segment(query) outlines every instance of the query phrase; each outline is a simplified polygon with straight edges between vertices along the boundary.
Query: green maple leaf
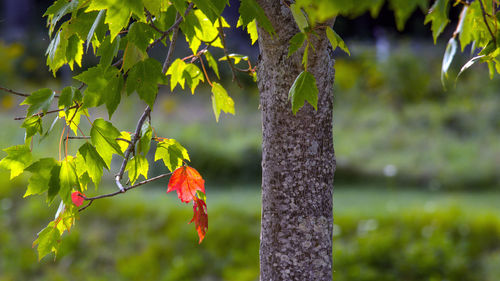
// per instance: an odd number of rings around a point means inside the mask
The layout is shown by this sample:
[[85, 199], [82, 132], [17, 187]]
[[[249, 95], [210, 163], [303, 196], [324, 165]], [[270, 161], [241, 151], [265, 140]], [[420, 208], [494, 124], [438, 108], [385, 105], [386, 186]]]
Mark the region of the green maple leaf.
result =
[[121, 134], [111, 123], [106, 121], [102, 119], [96, 119], [93, 123], [90, 134], [92, 143], [95, 147], [97, 151], [108, 167], [110, 167], [111, 160], [113, 154], [118, 154], [124, 156], [116, 140]]
[[61, 107], [67, 108], [72, 106], [75, 99], [78, 102], [82, 100], [82, 96], [80, 91], [79, 89], [74, 87], [68, 86], [63, 89], [60, 96], [59, 97], [58, 102], [58, 106]]
[[61, 198], [65, 204], [70, 205], [72, 202], [71, 197], [71, 193], [72, 189], [79, 187], [79, 183], [75, 164], [74, 157], [69, 155], [65, 159], [61, 161], [61, 165], [59, 173], [59, 189], [58, 193]]
[[106, 9], [106, 14], [105, 23], [108, 24], [111, 38], [114, 39], [117, 35], [123, 28], [127, 27], [131, 16], [133, 14], [142, 20], [145, 20], [144, 11], [143, 12], [144, 6], [141, 0], [101, 0], [97, 1], [92, 1], [90, 5], [87, 9], [87, 11], [97, 11], [101, 10]]
[[183, 160], [190, 160], [187, 150], [178, 142], [174, 139], [168, 139], [158, 142], [155, 155], [155, 161], [162, 159], [166, 167], [172, 172], [178, 168], [182, 166]]
[[61, 234], [56, 225], [54, 220], [47, 225], [47, 227], [40, 231], [37, 235], [37, 239], [32, 243], [34, 248], [37, 244], [38, 259], [40, 260], [49, 253], [53, 252], [57, 255], [59, 247], [59, 242]]
[[146, 180], [147, 178], [149, 166], [147, 159], [143, 156], [139, 154], [132, 158], [131, 158], [127, 164], [126, 171], [128, 171], [128, 175], [131, 183], [134, 184], [141, 174], [142, 175], [143, 175]]
[[449, 4], [449, 0], [436, 0], [426, 16], [424, 24], [431, 22], [431, 28], [433, 35], [434, 43], [436, 43], [437, 38], [443, 31], [449, 21], [448, 16]]
[[144, 54], [148, 46], [154, 38], [157, 33], [152, 27], [144, 23], [138, 22], [134, 22], [130, 27], [127, 36], [128, 42], [135, 44]]
[[163, 82], [162, 65], [158, 61], [154, 59], [149, 58], [145, 60], [138, 62], [134, 66], [129, 72], [126, 84], [127, 93], [129, 94], [135, 91], [139, 94], [139, 97], [147, 103], [152, 108], [156, 98], [158, 90], [158, 84]]
[[292, 107], [292, 111], [294, 116], [300, 108], [304, 106], [305, 101], [308, 101], [317, 111], [318, 95], [318, 90], [316, 85], [316, 81], [313, 75], [306, 71], [302, 71], [299, 75], [294, 82], [289, 92], [289, 99], [291, 99]]
[[94, 183], [95, 187], [97, 188], [100, 182], [103, 172], [103, 167], [109, 168], [105, 162], [99, 154], [94, 146], [87, 142], [79, 148], [77, 155], [76, 162], [77, 175], [80, 177], [85, 173], [87, 173]]
[[270, 34], [275, 34], [275, 31], [271, 23], [267, 17], [263, 9], [259, 6], [255, 0], [241, 0], [239, 11], [243, 25], [246, 26], [255, 19], [259, 25], [263, 28]]
[[49, 182], [51, 178], [52, 173], [52, 169], [57, 165], [57, 161], [52, 158], [42, 158], [25, 169], [25, 170], [33, 174], [28, 181], [29, 182], [28, 187], [23, 197], [26, 197], [30, 195], [39, 194], [43, 193], [49, 189]]
[[32, 155], [30, 149], [27, 145], [17, 145], [4, 149], [4, 150], [8, 155], [0, 161], [0, 167], [7, 169], [11, 171], [10, 178], [11, 180], [23, 172], [26, 167], [32, 162]]
[[88, 86], [84, 93], [83, 103], [86, 108], [96, 107], [105, 103], [110, 119], [121, 100], [121, 91], [123, 87], [123, 77], [118, 69], [114, 67], [105, 67], [99, 64], [98, 66], [90, 68], [86, 71], [74, 77], [76, 79], [87, 84]]
[[27, 112], [27, 116], [33, 115], [35, 113], [41, 110], [43, 113], [47, 112], [56, 93], [47, 88], [43, 88], [34, 92], [23, 101], [20, 105], [29, 105]]
[[218, 123], [220, 112], [223, 111], [226, 113], [235, 114], [234, 103], [233, 99], [229, 96], [224, 88], [219, 84], [215, 82], [214, 81], [212, 88], [212, 105], [216, 120]]
[[290, 56], [298, 50], [303, 44], [305, 42], [306, 36], [304, 33], [300, 32], [296, 34], [290, 39], [289, 44], [288, 57]]
[[191, 90], [192, 94], [194, 94], [194, 92], [197, 86], [200, 82], [200, 81], [204, 82], [204, 76], [200, 70], [196, 65], [192, 64], [188, 64], [184, 69], [183, 75], [187, 84]]
[[146, 156], [150, 148], [151, 141], [152, 137], [152, 130], [151, 126], [149, 122], [145, 122], [142, 127], [141, 130], [141, 136], [139, 140], [138, 151], [138, 152], [144, 154], [142, 155]]
[[26, 118], [22, 124], [21, 127], [26, 129], [26, 136], [25, 134], [26, 140], [37, 133], [39, 133], [41, 136], [43, 132], [41, 116], [36, 115]]
[[332, 28], [328, 27], [327, 26], [326, 32], [327, 38], [328, 38], [333, 49], [334, 50], [338, 47], [341, 49], [350, 56], [350, 52], [347, 47], [344, 41], [343, 40]]

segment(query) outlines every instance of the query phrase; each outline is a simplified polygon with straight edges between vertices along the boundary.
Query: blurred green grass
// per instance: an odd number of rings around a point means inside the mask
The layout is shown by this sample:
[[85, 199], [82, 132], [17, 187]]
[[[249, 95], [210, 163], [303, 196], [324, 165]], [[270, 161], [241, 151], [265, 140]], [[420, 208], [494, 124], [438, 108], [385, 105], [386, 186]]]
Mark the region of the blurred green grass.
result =
[[[23, 191], [21, 186], [0, 199], [0, 257], [0, 280], [258, 280], [258, 261], [260, 206], [260, 192], [257, 186], [234, 186], [219, 190], [207, 187], [209, 219], [209, 230], [202, 244], [198, 245], [194, 226], [187, 224], [192, 215], [191, 207], [177, 201], [174, 194], [165, 195], [164, 187], [146, 186], [141, 189], [114, 198], [97, 201], [83, 213], [72, 232], [64, 236], [60, 253], [55, 261], [50, 256], [37, 263], [35, 250], [30, 247], [37, 231], [43, 227], [56, 210], [48, 209], [40, 198], [19, 199]], [[497, 280], [498, 268], [495, 264], [500, 255], [500, 195], [492, 192], [466, 192], [448, 193], [411, 190], [394, 191], [389, 189], [338, 185], [334, 193], [334, 268], [337, 280]]]

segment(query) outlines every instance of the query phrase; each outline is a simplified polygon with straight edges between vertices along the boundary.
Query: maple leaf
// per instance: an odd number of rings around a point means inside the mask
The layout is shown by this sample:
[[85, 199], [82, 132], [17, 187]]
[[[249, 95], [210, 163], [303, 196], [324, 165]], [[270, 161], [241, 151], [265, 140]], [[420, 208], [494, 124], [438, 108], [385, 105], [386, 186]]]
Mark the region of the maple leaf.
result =
[[182, 202], [188, 203], [195, 198], [196, 193], [197, 189], [204, 193], [205, 192], [204, 181], [198, 171], [191, 167], [187, 166], [182, 166], [174, 171], [169, 181], [168, 186], [167, 193], [175, 190]]
[[198, 233], [199, 239], [199, 240], [200, 245], [205, 236], [208, 226], [208, 222], [207, 207], [205, 201], [202, 200], [196, 197], [194, 197], [194, 203], [193, 208], [194, 214], [192, 219], [189, 223], [195, 222], [195, 227]]
[[76, 191], [72, 193], [71, 196], [73, 204], [77, 206], [78, 207], [82, 205], [85, 199], [84, 200], [85, 196], [82, 192]]

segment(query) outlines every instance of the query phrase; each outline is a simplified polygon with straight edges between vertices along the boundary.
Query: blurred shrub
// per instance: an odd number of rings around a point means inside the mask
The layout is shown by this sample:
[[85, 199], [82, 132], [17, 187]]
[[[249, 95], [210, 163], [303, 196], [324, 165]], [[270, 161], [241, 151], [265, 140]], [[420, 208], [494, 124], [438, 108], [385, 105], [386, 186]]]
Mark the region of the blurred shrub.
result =
[[[157, 192], [137, 192], [106, 200], [95, 202], [83, 215], [72, 233], [64, 237], [59, 257], [55, 261], [48, 257], [38, 263], [31, 244], [37, 231], [55, 210], [47, 210], [39, 198], [7, 203], [6, 199], [0, 199], [0, 280], [226, 280], [231, 281], [258, 280], [259, 268], [259, 227], [260, 213], [258, 200], [247, 200], [258, 197], [257, 193], [232, 193], [228, 202], [225, 194], [209, 194], [209, 205], [210, 224], [207, 236], [202, 244], [198, 245], [194, 226], [186, 223], [192, 215], [191, 208]], [[405, 207], [396, 212], [383, 212], [376, 208], [367, 213], [340, 211], [336, 213], [334, 231], [334, 280], [343, 280], [497, 280], [500, 243], [500, 217], [484, 208], [468, 212], [449, 205], [413, 209]], [[366, 200], [361, 193], [357, 193], [358, 200]]]

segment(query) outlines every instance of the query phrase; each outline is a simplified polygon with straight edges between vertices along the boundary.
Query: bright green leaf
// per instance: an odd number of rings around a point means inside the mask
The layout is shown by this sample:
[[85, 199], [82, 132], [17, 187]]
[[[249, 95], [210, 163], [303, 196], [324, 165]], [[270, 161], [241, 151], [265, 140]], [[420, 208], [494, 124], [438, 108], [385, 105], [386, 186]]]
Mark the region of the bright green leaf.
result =
[[350, 56], [350, 52], [347, 47], [343, 40], [334, 30], [329, 27], [327, 27], [326, 32], [326, 34], [334, 50], [338, 47], [340, 48], [346, 53]]
[[145, 179], [147, 179], [149, 166], [147, 159], [146, 159], [143, 155], [139, 154], [129, 160], [127, 164], [126, 171], [128, 171], [128, 175], [131, 183], [134, 184], [141, 174], [142, 175], [143, 175]]
[[144, 154], [142, 155], [146, 156], [150, 148], [151, 141], [152, 137], [152, 130], [151, 126], [149, 122], [145, 122], [142, 127], [141, 130], [141, 136], [139, 140], [138, 151], [138, 152]]
[[25, 138], [30, 138], [38, 132], [41, 136], [43, 132], [41, 116], [36, 115], [26, 118], [22, 124], [21, 127], [26, 129], [26, 134]]
[[448, 16], [449, 4], [449, 0], [436, 0], [426, 16], [424, 24], [431, 22], [431, 28], [433, 35], [434, 43], [436, 43], [437, 38], [443, 31], [449, 21]]
[[170, 66], [166, 73], [167, 76], [171, 74], [170, 85], [171, 91], [174, 91], [173, 90], [178, 83], [184, 90], [184, 88], [185, 79], [183, 73], [187, 65], [184, 61], [180, 59], [176, 59]]
[[7, 152], [8, 155], [0, 161], [0, 167], [7, 169], [11, 171], [10, 175], [10, 179], [14, 178], [23, 172], [26, 167], [31, 163], [32, 159], [32, 155], [30, 149], [27, 145], [17, 145], [4, 149], [3, 151]]
[[212, 105], [216, 120], [218, 122], [221, 111], [223, 111], [226, 113], [235, 114], [234, 103], [233, 99], [229, 96], [224, 88], [219, 84], [215, 82], [213, 82], [212, 91]]
[[290, 4], [290, 9], [294, 18], [295, 21], [301, 32], [305, 32], [304, 31], [309, 25], [309, 24], [304, 14], [300, 8], [300, 7], [294, 4], [292, 4], [291, 6]]
[[61, 198], [66, 205], [70, 205], [72, 202], [71, 197], [71, 193], [72, 189], [77, 189], [79, 186], [78, 177], [76, 172], [76, 168], [75, 164], [74, 157], [69, 154], [66, 158], [61, 161], [61, 166], [59, 176], [59, 180], [60, 188], [58, 193]]
[[54, 221], [53, 221], [48, 224], [46, 228], [45, 228], [37, 234], [37, 239], [34, 241], [33, 246], [34, 248], [37, 244], [38, 259], [40, 260], [49, 253], [54, 252], [56, 256], [59, 248], [59, 242], [61, 235]]
[[204, 54], [208, 63], [209, 67], [213, 70], [219, 79], [221, 79], [220, 78], [217, 61], [214, 58], [209, 51], [206, 51]]
[[183, 75], [187, 84], [190, 88], [193, 95], [196, 88], [200, 81], [204, 81], [204, 76], [200, 70], [197, 66], [191, 63], [189, 64], [187, 64], [187, 65], [184, 69]]
[[316, 84], [316, 80], [314, 76], [310, 73], [306, 71], [302, 71], [299, 75], [294, 82], [289, 92], [289, 99], [291, 99], [292, 107], [292, 111], [294, 115], [297, 113], [300, 108], [304, 106], [305, 101], [308, 101], [317, 111], [318, 95], [318, 90]]
[[129, 142], [126, 142], [129, 141], [131, 141], [131, 136], [128, 132], [124, 131], [122, 131], [119, 137], [120, 138], [126, 140], [128, 140], [126, 141], [125, 141], [118, 139], [117, 142], [119, 145], [122, 152], [122, 153], [126, 153], [125, 152], [129, 145]]
[[187, 150], [178, 142], [174, 139], [165, 139], [158, 143], [157, 146], [155, 156], [155, 161], [162, 159], [166, 167], [172, 172], [178, 168], [182, 166], [183, 160], [190, 160]]

